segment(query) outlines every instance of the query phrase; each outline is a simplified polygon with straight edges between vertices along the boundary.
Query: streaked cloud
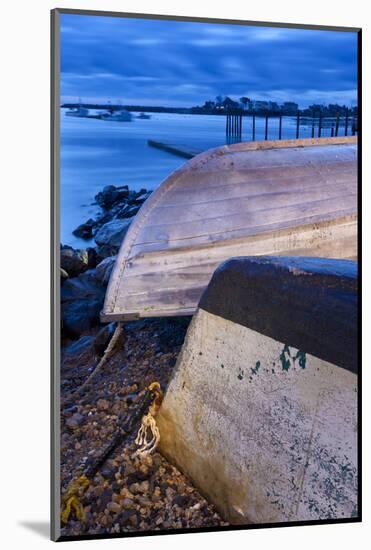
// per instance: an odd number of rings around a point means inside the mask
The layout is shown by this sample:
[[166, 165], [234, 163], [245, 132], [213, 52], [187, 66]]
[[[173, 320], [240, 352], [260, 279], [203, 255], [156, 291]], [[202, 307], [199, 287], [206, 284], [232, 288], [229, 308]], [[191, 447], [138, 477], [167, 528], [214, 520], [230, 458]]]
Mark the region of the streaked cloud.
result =
[[258, 99], [268, 99], [280, 101], [294, 100], [303, 106], [313, 102], [330, 102], [351, 103], [356, 101], [357, 76], [357, 37], [355, 33], [330, 31], [176, 21], [118, 18], [68, 14], [62, 14], [61, 19], [61, 81], [62, 101], [80, 97], [84, 100], [103, 101], [120, 98], [123, 103], [188, 106], [202, 103], [219, 95], [229, 95], [235, 98], [245, 95]]

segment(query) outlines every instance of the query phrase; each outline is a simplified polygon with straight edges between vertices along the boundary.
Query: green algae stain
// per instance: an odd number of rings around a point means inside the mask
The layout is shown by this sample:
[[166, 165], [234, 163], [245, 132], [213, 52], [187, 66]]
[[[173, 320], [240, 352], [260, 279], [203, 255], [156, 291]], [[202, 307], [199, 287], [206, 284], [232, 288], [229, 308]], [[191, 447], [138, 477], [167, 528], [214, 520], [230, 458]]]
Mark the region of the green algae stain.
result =
[[304, 352], [298, 351], [294, 360], [295, 361], [298, 359], [299, 366], [303, 369], [307, 368], [306, 367], [306, 353]]
[[287, 371], [289, 370], [291, 364], [290, 360], [291, 356], [290, 350], [288, 345], [286, 344], [283, 349], [279, 357], [281, 364], [282, 370]]
[[297, 351], [296, 355], [292, 356], [288, 345], [286, 344], [283, 349], [279, 357], [280, 359], [282, 370], [288, 371], [291, 366], [295, 367], [297, 361], [300, 368], [302, 369], [306, 369], [306, 353], [301, 351]]
[[261, 365], [260, 361], [257, 361], [255, 365], [255, 368], [251, 368], [252, 375], [253, 374], [257, 374], [259, 369]]

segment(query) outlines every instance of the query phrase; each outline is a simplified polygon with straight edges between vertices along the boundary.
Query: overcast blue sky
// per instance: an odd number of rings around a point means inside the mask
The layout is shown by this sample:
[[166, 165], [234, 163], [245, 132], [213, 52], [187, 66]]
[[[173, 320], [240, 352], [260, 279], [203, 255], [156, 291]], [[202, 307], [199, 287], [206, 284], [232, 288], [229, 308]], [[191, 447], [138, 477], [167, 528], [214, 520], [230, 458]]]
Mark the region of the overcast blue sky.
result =
[[187, 106], [199, 104], [218, 95], [228, 95], [234, 99], [246, 95], [253, 99], [266, 99], [280, 102], [294, 100], [302, 107], [312, 103], [337, 103], [355, 105], [357, 96], [357, 33], [188, 22], [118, 18], [97, 16], [61, 14], [61, 89], [62, 101], [74, 101], [79, 97], [84, 101], [120, 101], [124, 104]]

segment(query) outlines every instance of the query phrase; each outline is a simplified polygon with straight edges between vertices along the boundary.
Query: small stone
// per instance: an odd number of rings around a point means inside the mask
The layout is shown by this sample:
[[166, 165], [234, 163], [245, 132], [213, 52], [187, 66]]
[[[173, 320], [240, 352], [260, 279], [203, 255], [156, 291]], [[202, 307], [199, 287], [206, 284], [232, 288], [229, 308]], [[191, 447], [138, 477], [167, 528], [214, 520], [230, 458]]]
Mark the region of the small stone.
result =
[[110, 404], [107, 400], [103, 399], [99, 399], [97, 402], [97, 406], [98, 410], [103, 411], [107, 410], [109, 408]]
[[159, 468], [160, 467], [162, 462], [161, 457], [158, 453], [153, 456], [153, 465], [157, 468]]
[[153, 460], [151, 455], [148, 455], [143, 458], [143, 463], [147, 465], [148, 467], [152, 467], [153, 465]]
[[169, 486], [166, 490], [166, 496], [168, 500], [171, 500], [173, 497], [175, 493], [175, 491], [170, 487]]
[[106, 508], [108, 504], [112, 499], [112, 491], [109, 489], [105, 489], [100, 497], [100, 504], [99, 509], [102, 511]]
[[136, 482], [130, 485], [129, 489], [133, 494], [137, 494], [139, 493], [143, 494], [149, 491], [149, 481], [145, 481], [141, 482]]
[[101, 468], [100, 472], [103, 477], [110, 480], [113, 480], [115, 475], [115, 469], [109, 466], [110, 465], [105, 465]]
[[144, 474], [146, 476], [148, 476], [149, 472], [149, 469], [147, 465], [146, 464], [142, 464], [140, 467], [140, 472]]
[[121, 510], [121, 506], [117, 503], [113, 501], [112, 501], [108, 503], [107, 508], [110, 512], [117, 513], [119, 513]]
[[[145, 480], [147, 476], [142, 472], [140, 471], [134, 470], [134, 472], [128, 475], [127, 478], [127, 485], [129, 486], [133, 484], [136, 486], [139, 483], [137, 482], [143, 481]], [[127, 469], [126, 468], [125, 473], [127, 473]]]
[[140, 483], [140, 492], [145, 493], [149, 491], [149, 481], [147, 480]]
[[[134, 474], [136, 471], [134, 467], [133, 467], [131, 463], [130, 463], [125, 466], [125, 474], [128, 475]], [[128, 480], [128, 484], [130, 484], [129, 482]], [[134, 479], [133, 483], [135, 481]]]
[[133, 494], [128, 490], [126, 486], [125, 486], [121, 489], [120, 493], [122, 497], [127, 498], [131, 500], [133, 500]]
[[75, 413], [66, 421], [66, 425], [70, 428], [75, 429], [79, 427], [83, 422], [84, 420], [84, 416], [83, 416], [79, 413]]
[[136, 494], [140, 491], [138, 490], [139, 484], [136, 482], [129, 485], [129, 489], [131, 493], [135, 495]]
[[187, 496], [183, 495], [178, 495], [174, 497], [172, 502], [173, 506], [175, 504], [181, 507], [187, 506], [189, 499]]
[[130, 509], [133, 508], [134, 504], [134, 501], [132, 499], [128, 498], [124, 498], [121, 502], [122, 507], [126, 509]]

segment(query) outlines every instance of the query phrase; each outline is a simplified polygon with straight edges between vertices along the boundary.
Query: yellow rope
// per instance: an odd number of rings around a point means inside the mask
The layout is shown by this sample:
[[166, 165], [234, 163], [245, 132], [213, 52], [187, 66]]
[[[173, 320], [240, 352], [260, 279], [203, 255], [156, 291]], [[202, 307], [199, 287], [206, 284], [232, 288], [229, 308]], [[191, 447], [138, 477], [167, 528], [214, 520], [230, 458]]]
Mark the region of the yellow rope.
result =
[[160, 407], [163, 396], [159, 382], [153, 382], [148, 389], [155, 392], [156, 396], [151, 406], [150, 406], [148, 414], [144, 415], [136, 438], [135, 443], [140, 446], [134, 454], [133, 457], [138, 456], [143, 458], [154, 452], [158, 445], [160, 440], [160, 433], [154, 418]]
[[154, 452], [160, 440], [160, 435], [155, 419], [150, 413], [143, 416], [142, 423], [135, 440], [135, 443], [140, 446], [134, 454], [134, 456], [139, 456], [142, 458]]
[[80, 521], [85, 521], [85, 513], [79, 497], [83, 495], [91, 483], [85, 475], [81, 475], [78, 479], [71, 482], [66, 491], [62, 497], [62, 504], [61, 519], [62, 523], [66, 524], [70, 517], [72, 511], [74, 511], [76, 518]]
[[[135, 442], [141, 447], [136, 451], [135, 455], [143, 457], [155, 451], [160, 439], [160, 434], [156, 424], [154, 416], [156, 415], [161, 405], [163, 395], [161, 389], [159, 382], [154, 382], [149, 385], [148, 390], [155, 393], [155, 397], [149, 409], [148, 414], [143, 416], [141, 426], [139, 430]], [[81, 475], [79, 478], [71, 482], [62, 497], [61, 502], [61, 523], [67, 524], [73, 511], [77, 520], [81, 521], [85, 521], [85, 514], [83, 506], [80, 500], [90, 485], [90, 481], [85, 475]]]

